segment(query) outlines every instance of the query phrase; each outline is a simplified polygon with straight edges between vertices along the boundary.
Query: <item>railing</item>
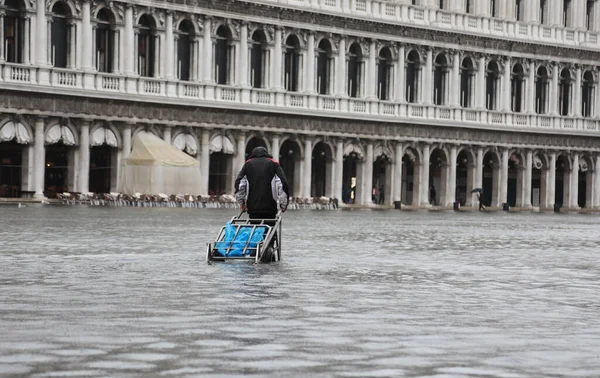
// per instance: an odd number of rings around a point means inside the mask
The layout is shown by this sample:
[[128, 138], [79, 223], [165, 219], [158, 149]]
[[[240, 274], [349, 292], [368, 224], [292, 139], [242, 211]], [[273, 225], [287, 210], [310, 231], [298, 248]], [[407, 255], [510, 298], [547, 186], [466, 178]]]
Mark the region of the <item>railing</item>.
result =
[[370, 100], [340, 96], [310, 94], [290, 92], [279, 92], [269, 89], [252, 89], [183, 81], [172, 81], [115, 74], [95, 73], [84, 73], [79, 71], [60, 69], [51, 69], [5, 63], [0, 65], [1, 80], [3, 85], [25, 91], [34, 91], [45, 88], [54, 88], [53, 93], [73, 95], [72, 87], [80, 91], [77, 95], [86, 96], [87, 92], [110, 98], [118, 94], [124, 94], [133, 101], [146, 99], [151, 96], [158, 102], [165, 100], [174, 100], [178, 103], [189, 106], [201, 106], [206, 99], [206, 105], [210, 106], [210, 102], [223, 102], [234, 108], [283, 112], [294, 109], [313, 114], [321, 112], [343, 118], [351, 118], [356, 114], [385, 122], [419, 120], [436, 125], [476, 126], [484, 129], [490, 125], [498, 129], [515, 129], [524, 130], [537, 128], [557, 132], [563, 130], [568, 135], [574, 133], [585, 133], [593, 136], [600, 132], [600, 119], [596, 117], [565, 117], [546, 114], [528, 114], [455, 107], [429, 105], [402, 102]]
[[310, 9], [319, 8], [326, 9], [328, 13], [336, 13], [342, 16], [352, 17], [357, 15], [377, 20], [394, 21], [402, 24], [437, 25], [444, 28], [459, 31], [472, 32], [474, 28], [479, 33], [531, 41], [535, 41], [540, 38], [553, 40], [557, 43], [562, 43], [570, 45], [583, 43], [597, 45], [599, 44], [597, 32], [578, 30], [557, 26], [542, 25], [511, 20], [503, 20], [487, 16], [474, 15], [457, 12], [453, 13], [443, 10], [392, 1], [377, 0], [243, 0], [247, 2], [254, 2], [266, 4], [275, 4], [285, 7], [303, 8]]

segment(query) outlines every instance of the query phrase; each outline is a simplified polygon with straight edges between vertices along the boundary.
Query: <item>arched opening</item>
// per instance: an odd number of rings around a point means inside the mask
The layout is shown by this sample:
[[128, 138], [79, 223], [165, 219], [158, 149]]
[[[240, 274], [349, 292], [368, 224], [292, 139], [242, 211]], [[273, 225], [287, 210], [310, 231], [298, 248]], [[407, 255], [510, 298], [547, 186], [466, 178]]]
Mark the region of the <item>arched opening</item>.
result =
[[500, 159], [496, 153], [489, 151], [484, 155], [483, 168], [483, 204], [486, 206], [498, 206], [498, 188], [500, 181]]
[[434, 64], [434, 81], [433, 85], [434, 105], [448, 105], [449, 90], [450, 66], [447, 57], [443, 54], [439, 54], [436, 58]]
[[570, 193], [570, 161], [568, 156], [562, 154], [557, 158], [556, 162], [555, 187], [555, 197], [554, 202], [557, 206], [562, 207], [566, 205], [568, 206], [568, 201]]
[[559, 111], [561, 116], [567, 116], [571, 114], [571, 103], [572, 83], [573, 81], [569, 69], [566, 68], [561, 71], [559, 87]]
[[222, 85], [230, 84], [232, 81], [233, 73], [233, 57], [234, 51], [232, 35], [230, 29], [222, 24], [217, 30], [215, 40], [216, 38], [214, 64], [214, 75], [216, 83]]
[[95, 57], [96, 67], [99, 72], [106, 72], [108, 73], [113, 72], [114, 54], [114, 33], [113, 29], [115, 28], [113, 15], [107, 8], [102, 8], [97, 15], [97, 21], [95, 33], [96, 33], [96, 45]]
[[111, 193], [111, 181], [112, 159], [111, 157], [113, 148], [105, 144], [100, 146], [94, 146], [90, 148], [89, 183], [89, 191], [95, 193]]
[[25, 30], [26, 24], [24, 16], [25, 10], [25, 6], [23, 2], [19, 0], [5, 0], [4, 4], [5, 8], [4, 23], [4, 41], [0, 41], [0, 43], [4, 43], [4, 52], [6, 61], [12, 63], [23, 63], [25, 44]]
[[286, 91], [297, 92], [299, 89], [299, 81], [301, 69], [301, 62], [300, 43], [298, 39], [295, 35], [290, 35], [286, 40], [284, 48], [284, 87]]
[[157, 55], [156, 42], [157, 37], [156, 34], [156, 27], [154, 19], [152, 16], [145, 14], [140, 17], [138, 24], [138, 50], [137, 54], [138, 62], [138, 73], [140, 76], [151, 77], [157, 75], [156, 68]]
[[0, 142], [0, 197], [19, 197], [22, 183], [22, 178], [23, 146], [14, 140], [9, 141]]
[[57, 198], [57, 194], [69, 191], [68, 185], [69, 181], [69, 156], [71, 148], [63, 143], [62, 141], [56, 143], [46, 147], [45, 183], [44, 190], [44, 195], [48, 198]]
[[550, 1], [548, 0], [540, 0], [539, 5], [539, 16], [540, 24], [545, 25], [543, 24], [547, 24], [550, 20], [549, 15], [549, 5]]
[[419, 102], [420, 96], [420, 87], [421, 65], [421, 60], [419, 55], [417, 51], [413, 50], [407, 55], [406, 66], [406, 98], [407, 102], [412, 103]]
[[255, 147], [263, 147], [267, 148], [267, 145], [263, 138], [257, 137], [253, 137], [247, 141], [245, 153], [245, 158], [248, 159]]
[[411, 149], [407, 149], [404, 154], [402, 160], [403, 167], [402, 172], [402, 194], [401, 192], [402, 203], [409, 205], [419, 205], [420, 198], [419, 197], [419, 191], [420, 189], [418, 184], [420, 179], [419, 166], [417, 159], [417, 153]]
[[66, 68], [71, 65], [70, 58], [72, 46], [71, 44], [72, 36], [72, 29], [68, 24], [68, 19], [71, 15], [70, 8], [63, 2], [58, 2], [53, 5], [52, 12], [51, 41], [51, 53], [52, 63], [54, 67], [62, 68]]
[[512, 207], [522, 207], [524, 203], [523, 193], [525, 182], [525, 160], [521, 154], [513, 153], [509, 158], [508, 162], [507, 199], [507, 203]]
[[578, 180], [578, 199], [577, 203], [580, 208], [590, 208], [593, 206], [592, 201], [593, 181], [594, 175], [593, 177], [592, 165], [591, 160], [586, 156], [582, 156], [579, 161], [579, 167], [575, 167], [575, 169], [579, 169]]
[[333, 155], [331, 147], [326, 143], [320, 142], [315, 145], [313, 150], [311, 180], [312, 185], [311, 196], [314, 197], [330, 196], [332, 192], [332, 155]]
[[209, 183], [208, 194], [219, 196], [223, 194], [227, 194], [230, 190], [230, 183], [232, 175], [232, 155], [226, 153], [222, 151], [212, 152], [209, 159]]
[[457, 156], [456, 187], [456, 201], [459, 202], [461, 206], [466, 206], [471, 205], [471, 195], [470, 191], [474, 189], [473, 184], [473, 178], [474, 158], [471, 153], [470, 153], [465, 150], [461, 150]]
[[317, 50], [317, 92], [322, 95], [328, 95], [332, 93], [333, 85], [333, 63], [334, 61], [331, 44], [328, 40], [324, 39], [319, 42]]
[[524, 0], [515, 0], [515, 15], [516, 21], [520, 22], [524, 20], [525, 18], [525, 11]]
[[525, 88], [525, 75], [523, 67], [521, 64], [517, 63], [513, 67], [511, 75], [511, 110], [516, 113], [520, 113], [524, 111], [525, 105], [524, 107], [525, 96], [523, 95]]
[[562, 16], [563, 26], [568, 27], [573, 27], [572, 12], [572, 4], [571, 0], [563, 0], [563, 12]]
[[268, 49], [267, 42], [264, 32], [259, 29], [252, 34], [251, 47], [250, 77], [251, 84], [253, 88], [262, 88], [266, 87], [265, 79], [267, 78], [266, 69]]
[[[300, 196], [303, 180], [301, 168], [302, 168], [302, 158], [300, 145], [295, 141], [287, 139], [281, 146], [280, 150], [279, 163], [287, 178], [289, 191], [290, 196]], [[309, 196], [307, 192], [305, 196]]]
[[432, 151], [430, 158], [429, 174], [428, 193], [428, 202], [434, 206], [444, 206], [445, 204], [447, 187], [448, 169], [448, 159], [446, 154], [442, 149], [437, 148]]
[[343, 157], [343, 192], [342, 199], [344, 203], [352, 204], [360, 201], [360, 190], [358, 190], [358, 169], [361, 158], [359, 154], [355, 151], [353, 151]]
[[379, 53], [377, 64], [377, 95], [380, 100], [386, 101], [391, 99], [392, 89], [392, 83], [393, 61], [391, 52], [389, 48], [383, 47]]
[[549, 82], [550, 84], [549, 74], [547, 68], [542, 66], [538, 68], [536, 75], [535, 83], [536, 87], [535, 94], [536, 98], [535, 107], [537, 114], [548, 114], [549, 106]]
[[350, 47], [348, 53], [347, 62], [348, 96], [354, 98], [362, 96], [362, 90], [363, 66], [363, 60], [362, 51], [358, 43], [353, 43]]
[[192, 73], [193, 63], [195, 30], [193, 24], [188, 20], [184, 20], [179, 25], [177, 38], [177, 77], [183, 81], [188, 81], [193, 77]]
[[474, 105], [474, 98], [473, 94], [475, 93], [475, 76], [476, 74], [474, 65], [472, 59], [467, 57], [462, 60], [461, 69], [461, 97], [460, 99], [462, 108], [472, 108]]
[[499, 92], [500, 86], [500, 69], [498, 63], [495, 61], [491, 61], [488, 65], [486, 72], [486, 108], [489, 110], [498, 110], [500, 107], [499, 99], [500, 100]]
[[373, 180], [372, 180], [374, 192], [374, 198], [371, 198], [375, 204], [382, 205], [386, 204], [387, 196], [392, 195], [389, 192], [389, 188], [391, 188], [389, 180], [389, 172], [391, 161], [390, 157], [385, 154], [380, 154], [376, 159], [373, 165]]
[[595, 108], [594, 104], [595, 100], [595, 86], [593, 73], [589, 71], [586, 71], [583, 76], [581, 92], [582, 93], [581, 106], [582, 117], [590, 117], [594, 116], [595, 112]]
[[596, 24], [594, 18], [595, 18], [596, 6], [596, 0], [587, 0], [586, 5], [586, 26], [587, 30], [594, 30]]

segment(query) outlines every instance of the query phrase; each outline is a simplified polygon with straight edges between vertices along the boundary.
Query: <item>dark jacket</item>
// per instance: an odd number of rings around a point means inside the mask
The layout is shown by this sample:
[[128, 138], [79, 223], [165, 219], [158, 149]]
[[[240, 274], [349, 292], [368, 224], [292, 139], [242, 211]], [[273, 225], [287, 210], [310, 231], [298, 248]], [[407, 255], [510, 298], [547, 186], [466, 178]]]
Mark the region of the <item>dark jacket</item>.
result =
[[278, 162], [276, 162], [264, 147], [258, 147], [253, 150], [251, 155], [242, 168], [237, 177], [235, 184], [236, 194], [239, 189], [241, 180], [246, 177], [249, 186], [248, 191], [248, 196], [246, 204], [249, 213], [277, 213], [277, 203], [273, 197], [272, 184], [273, 178], [277, 175], [281, 181], [285, 194], [289, 196], [288, 184], [285, 175]]

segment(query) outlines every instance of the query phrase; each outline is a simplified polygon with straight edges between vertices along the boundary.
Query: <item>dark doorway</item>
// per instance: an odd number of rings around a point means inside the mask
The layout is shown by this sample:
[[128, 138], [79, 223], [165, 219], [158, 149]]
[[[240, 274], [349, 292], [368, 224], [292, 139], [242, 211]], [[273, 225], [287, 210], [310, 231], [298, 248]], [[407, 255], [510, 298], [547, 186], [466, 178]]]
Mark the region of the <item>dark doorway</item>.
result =
[[111, 181], [111, 160], [112, 148], [106, 144], [101, 146], [95, 146], [90, 148], [90, 154], [89, 188], [90, 192], [97, 193], [110, 193]]
[[45, 179], [44, 193], [47, 198], [56, 198], [57, 193], [68, 192], [68, 164], [69, 146], [64, 145], [62, 141], [46, 147], [46, 156]]
[[10, 142], [0, 142], [0, 197], [19, 197], [21, 186], [22, 163], [23, 145], [22, 145], [10, 140]]

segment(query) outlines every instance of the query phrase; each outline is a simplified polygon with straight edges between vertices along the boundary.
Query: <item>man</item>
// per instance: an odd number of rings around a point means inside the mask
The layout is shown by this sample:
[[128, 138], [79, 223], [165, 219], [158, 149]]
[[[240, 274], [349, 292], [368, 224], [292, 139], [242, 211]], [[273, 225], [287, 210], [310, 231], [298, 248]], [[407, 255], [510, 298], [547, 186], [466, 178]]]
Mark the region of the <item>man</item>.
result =
[[286, 212], [289, 197], [288, 184], [284, 173], [278, 162], [274, 160], [268, 153], [267, 149], [263, 147], [256, 147], [249, 158], [244, 165], [238, 175], [235, 183], [236, 195], [237, 200], [241, 207], [248, 212], [250, 219], [275, 219], [277, 214], [277, 201], [282, 212]]
[[483, 204], [481, 196], [481, 193], [478, 193], [477, 195], [477, 199], [479, 203], [479, 211], [486, 211], [486, 210]]

